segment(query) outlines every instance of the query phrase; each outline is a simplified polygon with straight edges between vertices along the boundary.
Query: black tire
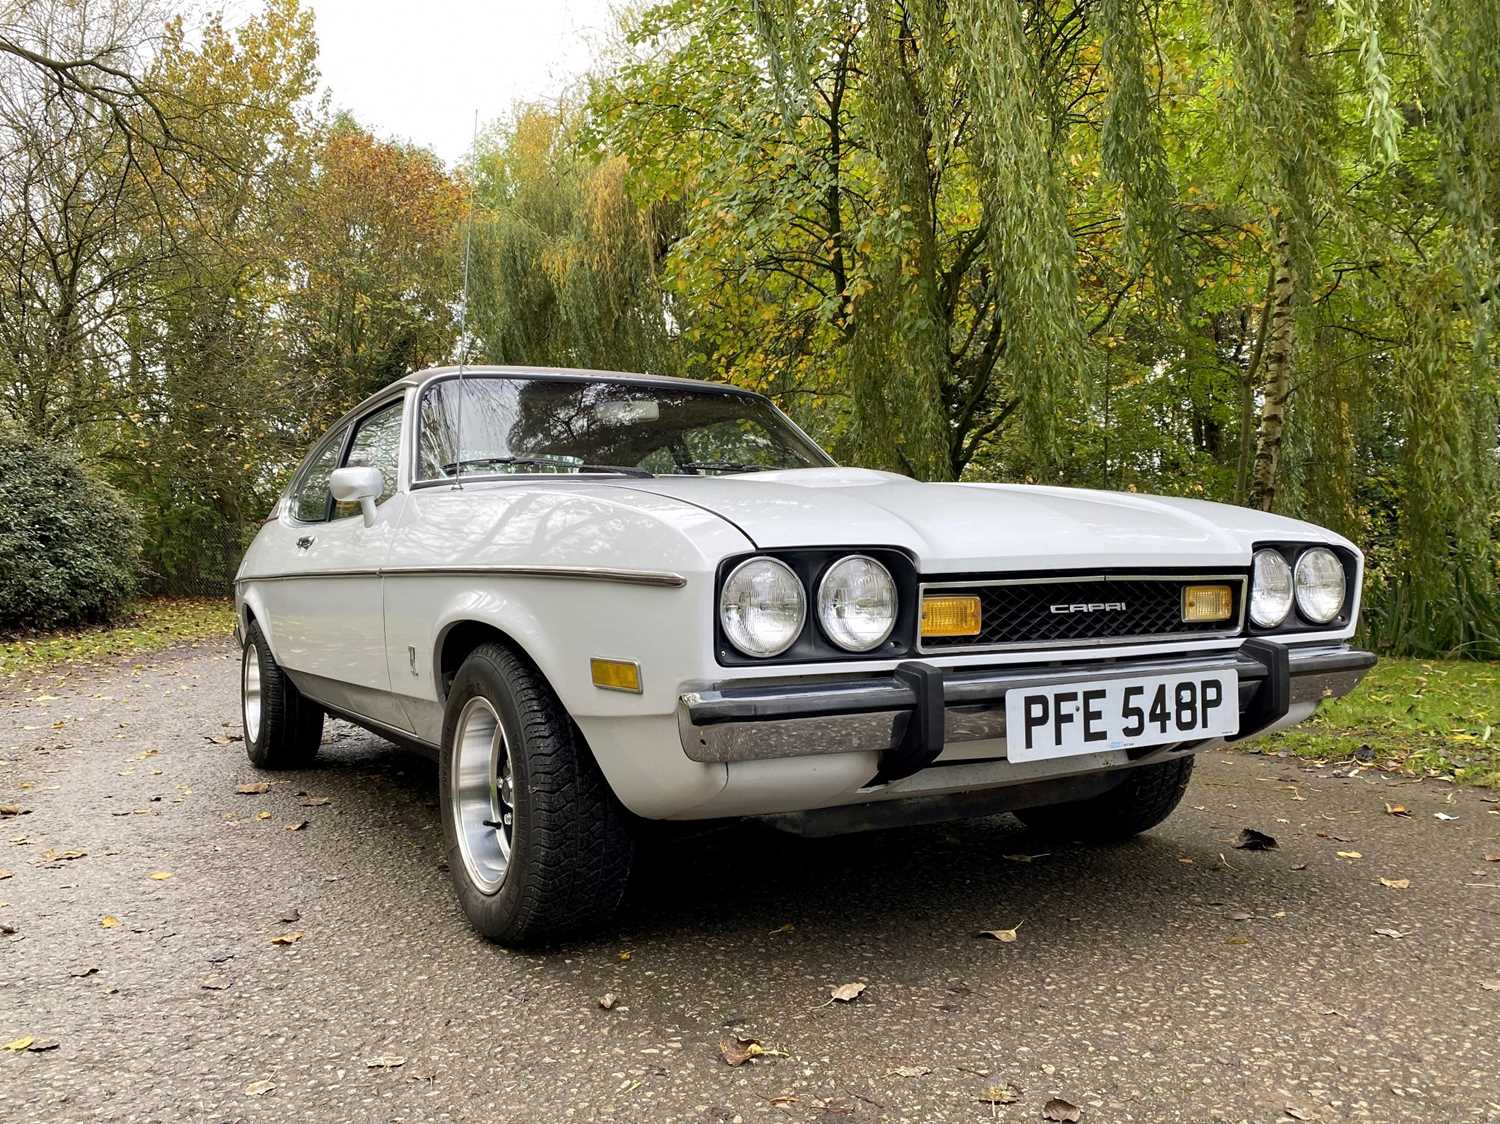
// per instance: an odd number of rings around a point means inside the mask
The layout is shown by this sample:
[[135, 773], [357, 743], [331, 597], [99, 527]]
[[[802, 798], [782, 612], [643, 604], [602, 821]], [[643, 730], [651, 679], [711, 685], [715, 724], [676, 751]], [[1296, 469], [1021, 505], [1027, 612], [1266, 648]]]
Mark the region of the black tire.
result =
[[[258, 768], [270, 770], [306, 767], [313, 759], [321, 742], [324, 716], [320, 707], [302, 695], [276, 662], [257, 623], [252, 622], [246, 631], [242, 657], [241, 681], [244, 742], [250, 762]], [[253, 659], [258, 670], [259, 710], [258, 722], [252, 719], [249, 665]]]
[[[475, 648], [462, 665], [447, 696], [439, 768], [439, 797], [448, 867], [462, 908], [472, 925], [489, 940], [510, 946], [550, 940], [607, 921], [618, 907], [628, 879], [634, 847], [627, 811], [621, 806], [558, 699], [536, 669], [514, 651], [494, 642]], [[500, 811], [487, 820], [474, 809], [488, 806], [477, 784], [468, 788], [468, 801], [455, 788], [461, 718], [468, 732], [478, 725], [465, 760], [473, 763], [484, 740], [485, 724], [497, 719], [503, 743], [491, 739], [488, 778], [499, 772]], [[485, 859], [499, 855], [506, 814], [512, 817], [503, 869]], [[472, 829], [460, 845], [460, 820]]]
[[1122, 841], [1149, 830], [1164, 821], [1180, 803], [1191, 777], [1195, 758], [1187, 756], [1175, 760], [1128, 769], [1120, 786], [1087, 800], [1020, 810], [1015, 813], [1029, 828], [1045, 834], [1098, 843]]

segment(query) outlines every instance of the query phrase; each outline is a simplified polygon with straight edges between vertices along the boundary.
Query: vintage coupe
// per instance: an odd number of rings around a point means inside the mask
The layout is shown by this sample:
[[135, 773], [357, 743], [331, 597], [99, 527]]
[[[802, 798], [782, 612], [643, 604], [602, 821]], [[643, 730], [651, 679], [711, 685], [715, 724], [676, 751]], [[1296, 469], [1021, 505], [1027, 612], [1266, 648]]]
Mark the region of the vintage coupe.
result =
[[731, 387], [660, 377], [518, 368], [431, 369], [395, 382], [342, 418], [308, 455], [246, 554], [236, 582], [245, 744], [259, 768], [298, 767], [318, 750], [325, 713], [436, 755], [448, 866], [464, 911], [481, 933], [502, 943], [543, 939], [608, 917], [621, 898], [642, 821], [759, 817], [787, 830], [818, 835], [1013, 810], [1030, 827], [1088, 840], [1122, 839], [1160, 823], [1181, 799], [1197, 752], [1304, 720], [1323, 698], [1347, 693], [1375, 658], [1352, 647], [1363, 557], [1350, 541], [1307, 523], [1216, 503], [1052, 487], [920, 482], [890, 473], [838, 466], [766, 398]]

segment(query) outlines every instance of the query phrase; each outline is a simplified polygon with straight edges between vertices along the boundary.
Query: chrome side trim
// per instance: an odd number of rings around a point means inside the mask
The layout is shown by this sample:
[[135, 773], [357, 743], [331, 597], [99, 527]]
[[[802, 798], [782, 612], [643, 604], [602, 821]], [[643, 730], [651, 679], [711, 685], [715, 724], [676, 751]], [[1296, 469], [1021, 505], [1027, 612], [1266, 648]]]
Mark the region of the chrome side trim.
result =
[[916, 651], [924, 655], [967, 654], [989, 652], [1024, 651], [1119, 646], [1145, 643], [1223, 639], [1239, 636], [1243, 631], [1247, 606], [1248, 578], [1243, 574], [1228, 573], [1188, 574], [1114, 574], [1061, 575], [1035, 578], [966, 580], [953, 582], [933, 581], [920, 583], [918, 589], [918, 618], [920, 622], [921, 604], [929, 590], [980, 588], [1013, 585], [1031, 585], [1115, 581], [1238, 582], [1239, 586], [1239, 616], [1232, 628], [1184, 633], [1150, 634], [1057, 641], [1025, 641], [990, 644], [927, 647], [922, 641], [919, 627]]
[[287, 572], [241, 576], [236, 578], [236, 585], [249, 582], [348, 577], [467, 576], [528, 578], [607, 582], [675, 588], [684, 587], [688, 581], [683, 575], [665, 571], [631, 570], [602, 567], [532, 566], [510, 565], [484, 566], [438, 565], [434, 566], [406, 566]]

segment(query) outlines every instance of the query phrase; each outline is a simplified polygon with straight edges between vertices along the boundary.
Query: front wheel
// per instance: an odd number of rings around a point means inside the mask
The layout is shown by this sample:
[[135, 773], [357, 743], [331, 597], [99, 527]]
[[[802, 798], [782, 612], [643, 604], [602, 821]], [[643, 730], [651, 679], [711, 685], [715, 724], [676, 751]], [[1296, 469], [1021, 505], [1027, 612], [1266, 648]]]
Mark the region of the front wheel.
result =
[[1166, 819], [1181, 801], [1192, 774], [1194, 759], [1188, 756], [1161, 763], [1130, 768], [1118, 786], [1098, 796], [1085, 800], [1020, 810], [1015, 813], [1029, 828], [1046, 834], [1091, 842], [1115, 842], [1130, 838], [1156, 826]]
[[446, 703], [439, 771], [440, 803], [449, 870], [463, 911], [479, 933], [501, 944], [523, 944], [557, 937], [608, 920], [623, 896], [634, 849], [627, 816], [555, 695], [536, 670], [512, 650], [498, 644], [484, 644], [469, 655], [456, 675]]

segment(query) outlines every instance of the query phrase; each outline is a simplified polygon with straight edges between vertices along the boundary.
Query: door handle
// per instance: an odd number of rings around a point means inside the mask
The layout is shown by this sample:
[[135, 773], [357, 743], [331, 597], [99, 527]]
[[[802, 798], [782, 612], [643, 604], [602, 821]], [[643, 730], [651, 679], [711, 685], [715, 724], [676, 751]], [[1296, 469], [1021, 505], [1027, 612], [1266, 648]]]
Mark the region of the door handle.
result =
[[299, 550], [305, 550], [311, 547], [315, 541], [314, 536], [303, 536], [297, 539], [296, 545]]

